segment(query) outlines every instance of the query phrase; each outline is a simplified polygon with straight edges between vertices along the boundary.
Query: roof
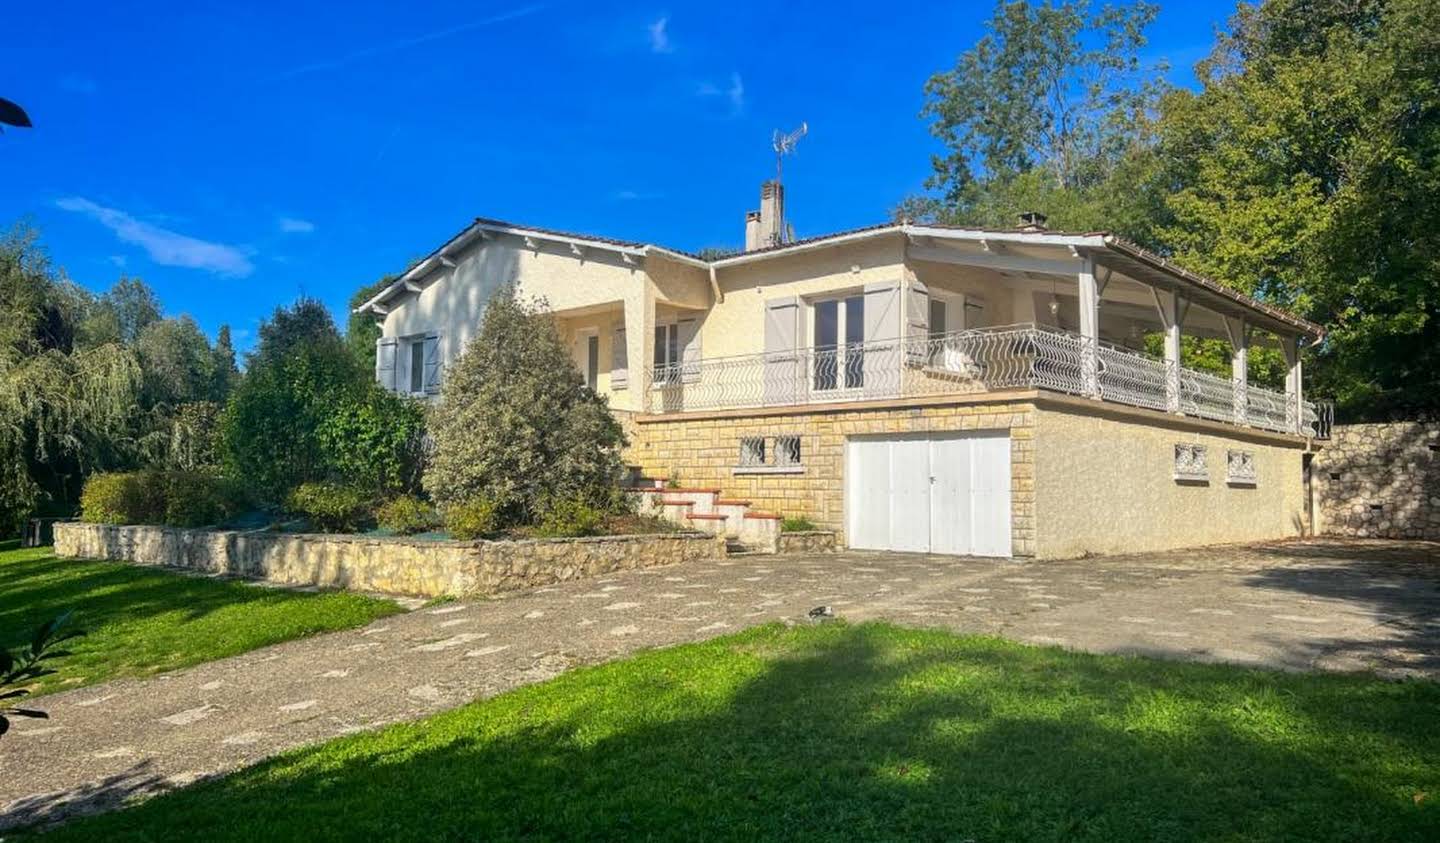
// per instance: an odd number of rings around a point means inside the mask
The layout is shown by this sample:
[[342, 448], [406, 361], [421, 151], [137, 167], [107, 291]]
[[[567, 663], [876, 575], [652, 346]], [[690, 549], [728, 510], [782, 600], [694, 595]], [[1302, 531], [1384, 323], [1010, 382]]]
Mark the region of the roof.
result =
[[619, 252], [628, 261], [659, 254], [690, 265], [712, 270], [890, 234], [963, 239], [999, 239], [1014, 243], [1065, 246], [1092, 250], [1126, 275], [1163, 287], [1200, 294], [1201, 302], [1223, 300], [1260, 313], [1296, 331], [1317, 339], [1326, 333], [1322, 326], [1252, 297], [1232, 287], [1179, 266], [1163, 256], [1107, 231], [1068, 232], [1045, 229], [1006, 229], [933, 223], [889, 222], [834, 232], [709, 260], [689, 252], [642, 241], [626, 240], [478, 217], [434, 251], [407, 269], [396, 281], [355, 310], [372, 310], [389, 296], [413, 284], [414, 278], [469, 240], [490, 232], [569, 243], [574, 248], [598, 248]]

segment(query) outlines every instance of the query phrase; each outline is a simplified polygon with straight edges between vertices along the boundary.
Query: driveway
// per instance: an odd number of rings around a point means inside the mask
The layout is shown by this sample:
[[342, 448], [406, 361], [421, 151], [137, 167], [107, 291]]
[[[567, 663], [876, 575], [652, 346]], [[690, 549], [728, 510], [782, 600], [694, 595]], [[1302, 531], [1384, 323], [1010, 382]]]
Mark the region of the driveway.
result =
[[631, 572], [488, 600], [443, 605], [381, 620], [367, 628], [295, 641], [146, 680], [120, 681], [41, 698], [52, 720], [19, 722], [0, 747], [0, 828], [110, 807], [121, 801], [235, 769], [289, 748], [428, 714], [553, 676], [572, 667], [621, 657], [636, 650], [707, 638], [772, 620], [803, 622], [810, 608], [829, 604], [841, 618], [949, 628], [1100, 652], [1125, 652], [1293, 669], [1373, 670], [1383, 675], [1440, 678], [1440, 543], [1313, 541], [1044, 563], [910, 555], [853, 553], [799, 557], [747, 557]]

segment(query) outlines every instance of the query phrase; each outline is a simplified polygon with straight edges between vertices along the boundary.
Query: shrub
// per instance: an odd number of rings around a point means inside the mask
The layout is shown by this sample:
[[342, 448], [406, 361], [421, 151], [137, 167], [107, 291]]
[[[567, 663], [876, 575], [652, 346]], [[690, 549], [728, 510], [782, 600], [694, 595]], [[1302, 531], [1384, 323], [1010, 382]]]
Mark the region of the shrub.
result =
[[427, 503], [413, 496], [406, 495], [392, 499], [381, 506], [376, 513], [377, 521], [379, 526], [397, 535], [408, 535], [427, 531], [436, 526], [438, 520], [434, 509]]
[[162, 525], [181, 527], [195, 527], [219, 523], [244, 511], [247, 501], [238, 483], [212, 472], [147, 470], [136, 472], [94, 474], [86, 481], [81, 497], [81, 519], [93, 523]]
[[308, 482], [300, 485], [288, 496], [286, 505], [290, 511], [306, 516], [314, 526], [326, 532], [355, 532], [369, 520], [371, 515], [371, 501], [361, 489], [342, 484], [326, 482]]
[[424, 412], [422, 402], [388, 392], [375, 383], [339, 401], [320, 424], [317, 433], [327, 462], [345, 481], [382, 496], [418, 490], [423, 464]]
[[537, 525], [536, 534], [543, 537], [574, 537], [594, 535], [600, 532], [604, 521], [604, 511], [580, 499], [569, 498], [552, 501], [547, 504]]
[[441, 507], [477, 498], [493, 502], [502, 525], [527, 523], [539, 514], [544, 499], [604, 500], [623, 470], [619, 454], [624, 438], [604, 399], [584, 387], [583, 380], [543, 303], [522, 304], [507, 290], [489, 302], [479, 333], [447, 373], [440, 402], [430, 414], [429, 425], [436, 449], [424, 473], [425, 488]]
[[165, 488], [157, 472], [94, 473], [85, 482], [81, 495], [81, 520], [92, 523], [119, 524], [161, 524], [166, 511]]
[[451, 537], [460, 540], [470, 540], [483, 538], [494, 533], [500, 527], [496, 507], [493, 502], [482, 498], [476, 498], [468, 501], [453, 503], [444, 508], [444, 524]]
[[781, 528], [782, 532], [802, 532], [813, 531], [817, 529], [816, 525], [807, 518], [803, 517], [785, 517], [781, 523]]

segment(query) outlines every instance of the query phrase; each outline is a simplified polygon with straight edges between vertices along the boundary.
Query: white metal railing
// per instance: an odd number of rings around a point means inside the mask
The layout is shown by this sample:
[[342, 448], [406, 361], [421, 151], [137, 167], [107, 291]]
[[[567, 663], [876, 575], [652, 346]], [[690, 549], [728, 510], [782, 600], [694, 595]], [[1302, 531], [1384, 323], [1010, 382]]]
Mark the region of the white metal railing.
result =
[[[1297, 430], [1291, 405], [1284, 394], [1182, 367], [1172, 379], [1172, 364], [1132, 350], [1099, 343], [1091, 361], [1085, 353], [1086, 340], [1073, 333], [1027, 324], [904, 338], [687, 361], [647, 370], [647, 411], [661, 413], [797, 405], [933, 395], [976, 393], [1002, 389], [1037, 388], [1283, 432]], [[1305, 430], [1312, 430], [1317, 417], [1313, 404], [1306, 402], [1303, 413]]]

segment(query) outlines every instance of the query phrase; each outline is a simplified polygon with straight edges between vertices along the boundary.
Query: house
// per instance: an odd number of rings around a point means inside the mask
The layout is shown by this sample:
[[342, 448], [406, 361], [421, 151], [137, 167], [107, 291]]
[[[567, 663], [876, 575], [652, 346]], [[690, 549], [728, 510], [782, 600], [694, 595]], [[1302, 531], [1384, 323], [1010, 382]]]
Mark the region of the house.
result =
[[[478, 218], [360, 308], [381, 321], [375, 376], [389, 388], [418, 395], [437, 394], [444, 370], [477, 331], [486, 302], [504, 284], [546, 299], [588, 385], [607, 398], [631, 438], [627, 458], [648, 477], [666, 478], [772, 514], [807, 517], [853, 548], [1052, 558], [1286, 537], [1303, 532], [1308, 522], [1307, 456], [1314, 448], [1315, 407], [1303, 397], [1301, 351], [1323, 336], [1319, 326], [1171, 263], [1111, 234], [1052, 232], [1036, 214], [1012, 231], [899, 222], [797, 240], [784, 238], [783, 187], [767, 181], [760, 209], [746, 215], [746, 251], [712, 260], [647, 242], [603, 238]], [[1181, 337], [1224, 338], [1233, 352], [1232, 378], [1218, 377], [1181, 366]], [[1282, 348], [1289, 367], [1283, 393], [1247, 383], [1247, 354], [1260, 345]], [[1163, 334], [1163, 358], [1143, 353], [1143, 336]]]

